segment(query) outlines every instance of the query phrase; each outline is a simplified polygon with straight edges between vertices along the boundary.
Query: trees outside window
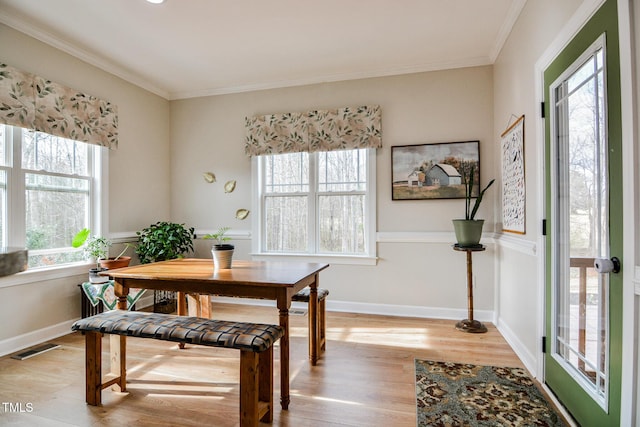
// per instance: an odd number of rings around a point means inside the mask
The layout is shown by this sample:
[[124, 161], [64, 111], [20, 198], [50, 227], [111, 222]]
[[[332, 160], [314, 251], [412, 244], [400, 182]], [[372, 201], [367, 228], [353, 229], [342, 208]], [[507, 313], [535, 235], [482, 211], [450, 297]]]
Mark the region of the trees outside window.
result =
[[82, 261], [82, 252], [71, 247], [72, 237], [83, 228], [95, 228], [100, 212], [97, 194], [100, 181], [99, 165], [101, 147], [16, 127], [0, 125], [0, 235], [4, 246], [26, 247], [29, 251], [29, 268], [44, 267]]
[[373, 254], [370, 230], [374, 223], [375, 205], [372, 210], [370, 205], [375, 202], [375, 180], [371, 178], [371, 159], [375, 162], [374, 150], [355, 149], [311, 153], [303, 152], [262, 156], [258, 159], [259, 167], [259, 183], [260, 252], [267, 253], [368, 256]]

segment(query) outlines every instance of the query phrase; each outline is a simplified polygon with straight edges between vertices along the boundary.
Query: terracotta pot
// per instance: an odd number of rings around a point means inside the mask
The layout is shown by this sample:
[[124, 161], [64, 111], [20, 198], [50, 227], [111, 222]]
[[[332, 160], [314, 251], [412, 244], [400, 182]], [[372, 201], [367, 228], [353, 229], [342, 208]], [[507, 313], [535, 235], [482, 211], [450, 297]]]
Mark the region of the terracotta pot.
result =
[[108, 259], [99, 259], [99, 263], [101, 267], [109, 269], [109, 270], [121, 268], [129, 266], [130, 261], [132, 257], [126, 256], [120, 256], [117, 260], [112, 257]]

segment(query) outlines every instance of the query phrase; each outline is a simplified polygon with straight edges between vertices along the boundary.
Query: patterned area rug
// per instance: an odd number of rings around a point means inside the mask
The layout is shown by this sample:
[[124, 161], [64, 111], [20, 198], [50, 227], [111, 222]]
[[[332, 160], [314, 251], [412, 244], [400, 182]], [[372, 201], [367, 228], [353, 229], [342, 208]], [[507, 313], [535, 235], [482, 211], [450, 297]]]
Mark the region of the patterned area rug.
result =
[[417, 427], [447, 426], [566, 426], [563, 420], [547, 402], [526, 371], [520, 368], [509, 368], [438, 362], [415, 359], [417, 408]]

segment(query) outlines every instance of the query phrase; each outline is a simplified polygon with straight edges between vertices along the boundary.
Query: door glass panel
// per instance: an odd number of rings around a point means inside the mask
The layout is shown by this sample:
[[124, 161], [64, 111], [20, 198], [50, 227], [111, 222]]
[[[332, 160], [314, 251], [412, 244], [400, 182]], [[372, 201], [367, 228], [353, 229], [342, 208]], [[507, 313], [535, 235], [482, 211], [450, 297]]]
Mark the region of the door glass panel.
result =
[[600, 47], [577, 65], [571, 73], [553, 88], [555, 111], [555, 146], [557, 162], [555, 174], [555, 189], [559, 198], [555, 201], [554, 282], [554, 356], [569, 373], [593, 396], [603, 405], [606, 401], [608, 361], [608, 275], [596, 273], [593, 266], [596, 257], [609, 258], [607, 156], [603, 52]]

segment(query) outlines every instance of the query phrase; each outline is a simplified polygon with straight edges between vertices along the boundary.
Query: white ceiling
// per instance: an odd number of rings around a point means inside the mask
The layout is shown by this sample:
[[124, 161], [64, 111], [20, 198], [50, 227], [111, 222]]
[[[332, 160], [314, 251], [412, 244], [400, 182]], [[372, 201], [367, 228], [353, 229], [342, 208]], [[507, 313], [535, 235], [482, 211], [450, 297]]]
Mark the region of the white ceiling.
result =
[[492, 64], [499, 52], [526, 0], [168, 0], [157, 6], [144, 0], [0, 0], [0, 22], [43, 41], [168, 99], [176, 99], [298, 85]]

